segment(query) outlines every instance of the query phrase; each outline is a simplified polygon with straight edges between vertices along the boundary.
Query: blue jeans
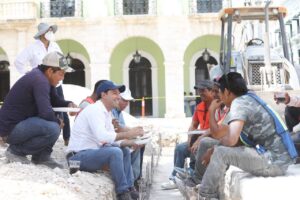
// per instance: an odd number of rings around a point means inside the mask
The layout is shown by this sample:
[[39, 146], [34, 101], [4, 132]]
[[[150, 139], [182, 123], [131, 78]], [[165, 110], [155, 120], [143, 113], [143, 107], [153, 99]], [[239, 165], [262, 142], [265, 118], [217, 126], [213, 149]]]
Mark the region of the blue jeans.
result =
[[140, 177], [141, 171], [140, 169], [141, 165], [141, 160], [140, 156], [141, 158], [141, 153], [140, 149], [137, 149], [131, 153], [131, 163], [133, 172], [134, 180], [136, 180]]
[[[190, 151], [188, 150], [188, 146], [187, 142], [183, 142], [185, 143], [181, 143], [177, 145], [176, 145], [174, 153], [174, 166], [177, 167], [182, 168], [184, 167], [185, 159], [189, 157], [190, 157]], [[172, 176], [174, 176], [176, 175], [176, 171], [174, 170], [173, 169]]]
[[131, 157], [130, 152], [128, 148], [122, 148], [109, 146], [105, 146], [98, 149], [90, 149], [81, 151], [77, 153], [73, 156], [68, 159], [71, 160], [80, 160], [80, 170], [90, 172], [95, 172], [100, 169], [104, 166], [108, 164], [109, 165], [110, 173], [112, 177], [116, 189], [116, 193], [119, 194], [128, 191], [129, 188], [133, 186], [133, 174], [131, 164]]
[[7, 142], [10, 144], [9, 147], [12, 152], [18, 155], [23, 155], [21, 156], [29, 155], [33, 155], [33, 159], [44, 160], [49, 159], [53, 147], [59, 136], [60, 132], [60, 128], [58, 123], [45, 120], [38, 117], [32, 117], [18, 123], [7, 138]]

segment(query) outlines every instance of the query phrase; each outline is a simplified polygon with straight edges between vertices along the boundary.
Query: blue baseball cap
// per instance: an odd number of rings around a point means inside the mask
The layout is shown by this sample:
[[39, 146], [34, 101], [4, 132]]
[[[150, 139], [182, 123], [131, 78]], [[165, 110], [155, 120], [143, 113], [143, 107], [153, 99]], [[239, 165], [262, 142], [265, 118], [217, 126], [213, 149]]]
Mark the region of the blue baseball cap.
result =
[[105, 92], [109, 90], [113, 90], [117, 89], [121, 92], [120, 93], [125, 91], [125, 85], [115, 85], [112, 81], [106, 80], [104, 80], [98, 87], [96, 91], [96, 93], [99, 97], [103, 91], [104, 92]]

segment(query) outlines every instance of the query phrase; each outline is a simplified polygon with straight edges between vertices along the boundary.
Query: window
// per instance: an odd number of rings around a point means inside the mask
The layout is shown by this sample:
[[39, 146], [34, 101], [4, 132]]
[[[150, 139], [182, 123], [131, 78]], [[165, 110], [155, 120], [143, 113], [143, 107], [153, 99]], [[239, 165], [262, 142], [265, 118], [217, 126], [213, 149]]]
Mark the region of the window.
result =
[[75, 0], [50, 0], [50, 16], [53, 17], [70, 17], [74, 16], [75, 12]]
[[219, 12], [219, 11], [222, 7], [222, 0], [197, 0], [197, 13], [206, 13]]
[[149, 5], [148, 0], [123, 0], [123, 14], [126, 15], [133, 15], [144, 14], [148, 14], [149, 10]]

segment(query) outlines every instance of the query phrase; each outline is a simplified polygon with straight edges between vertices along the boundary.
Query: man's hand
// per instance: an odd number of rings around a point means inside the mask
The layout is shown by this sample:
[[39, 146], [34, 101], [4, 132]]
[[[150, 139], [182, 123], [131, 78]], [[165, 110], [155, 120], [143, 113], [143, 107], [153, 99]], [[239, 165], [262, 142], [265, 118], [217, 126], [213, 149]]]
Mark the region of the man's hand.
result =
[[112, 123], [116, 132], [119, 132], [120, 126], [119, 121], [116, 119], [112, 119]]
[[58, 118], [60, 122], [59, 127], [60, 125], [60, 129], [63, 129], [64, 125], [65, 125], [63, 119], [59, 118]]
[[128, 134], [129, 138], [127, 139], [132, 139], [138, 137], [138, 136], [142, 136], [144, 135], [144, 131], [142, 127], [138, 126], [140, 127], [136, 127], [132, 128], [128, 131]]
[[[78, 106], [72, 102], [71, 101], [68, 105], [68, 107], [75, 108], [79, 107]], [[69, 112], [69, 113], [70, 116], [74, 116], [78, 113], [76, 112]]]
[[290, 103], [290, 97], [288, 93], [285, 93], [285, 102], [283, 103], [287, 104]]
[[190, 149], [191, 153], [193, 153], [193, 154], [197, 151], [198, 147], [200, 144], [200, 138], [199, 140], [200, 136], [194, 143]]
[[218, 99], [214, 99], [211, 103], [209, 107], [209, 112], [211, 113], [215, 113], [216, 110], [221, 107], [221, 106], [223, 102], [222, 101]]
[[205, 167], [206, 166], [209, 164], [211, 156], [212, 155], [214, 151], [214, 147], [210, 148], [209, 148], [203, 156], [202, 159], [202, 163]]

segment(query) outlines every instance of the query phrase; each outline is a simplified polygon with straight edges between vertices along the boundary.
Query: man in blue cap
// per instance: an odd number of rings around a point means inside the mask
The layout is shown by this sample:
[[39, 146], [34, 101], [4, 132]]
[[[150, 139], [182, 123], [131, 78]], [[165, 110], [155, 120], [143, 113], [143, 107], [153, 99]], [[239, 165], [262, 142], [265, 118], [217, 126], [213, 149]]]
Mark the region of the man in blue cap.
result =
[[128, 146], [128, 140], [143, 135], [143, 131], [132, 130], [132, 131], [116, 133], [112, 121], [112, 117], [111, 110], [119, 105], [120, 93], [125, 90], [125, 85], [115, 85], [113, 82], [105, 80], [101, 84], [97, 89], [97, 94], [99, 94], [99, 100], [83, 109], [76, 119], [73, 127], [69, 144], [67, 151], [68, 152], [67, 157], [68, 160], [76, 160], [80, 161], [80, 170], [84, 171], [93, 172], [99, 170], [104, 166], [108, 165], [114, 182], [118, 200], [130, 200], [138, 197], [138, 193], [134, 192], [130, 192], [133, 186], [133, 176], [131, 164], [131, 158], [129, 149], [122, 146]]

